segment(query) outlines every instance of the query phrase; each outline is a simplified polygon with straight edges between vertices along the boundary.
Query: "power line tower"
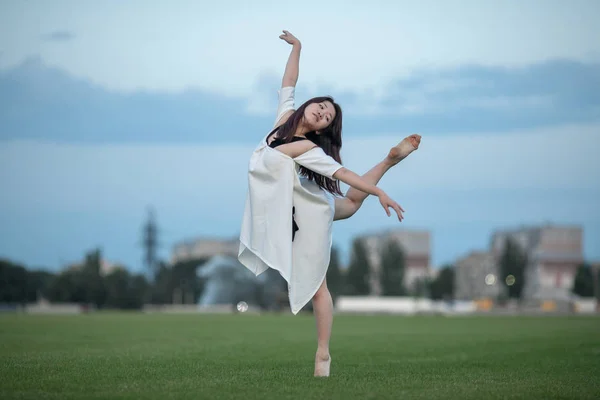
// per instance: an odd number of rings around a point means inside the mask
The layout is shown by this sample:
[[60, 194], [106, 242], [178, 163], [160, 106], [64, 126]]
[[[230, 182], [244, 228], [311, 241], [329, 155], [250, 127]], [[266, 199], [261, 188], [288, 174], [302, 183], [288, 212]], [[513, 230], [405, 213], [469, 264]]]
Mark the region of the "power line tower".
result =
[[148, 218], [143, 227], [144, 264], [147, 272], [152, 280], [156, 277], [158, 266], [157, 250], [159, 245], [158, 240], [158, 230], [155, 218], [155, 214], [153, 208], [149, 206], [148, 211]]

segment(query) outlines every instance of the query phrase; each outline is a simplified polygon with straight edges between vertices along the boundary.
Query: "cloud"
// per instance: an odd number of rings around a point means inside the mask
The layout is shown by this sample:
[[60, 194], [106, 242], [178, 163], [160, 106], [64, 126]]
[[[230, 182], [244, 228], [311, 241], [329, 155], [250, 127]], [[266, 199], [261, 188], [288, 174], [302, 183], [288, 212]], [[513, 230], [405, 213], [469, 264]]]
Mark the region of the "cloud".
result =
[[[280, 79], [273, 74], [264, 73], [256, 84], [255, 95], [247, 98], [227, 96], [212, 92], [191, 89], [175, 93], [147, 92], [120, 93], [108, 91], [83, 79], [77, 79], [62, 70], [48, 67], [39, 59], [30, 59], [18, 67], [0, 72], [0, 140], [17, 139], [36, 139], [72, 143], [252, 143], [253, 138], [268, 130], [273, 121]], [[445, 135], [451, 133], [480, 133], [597, 122], [600, 118], [600, 64], [555, 60], [520, 68], [491, 67], [471, 65], [458, 68], [420, 70], [405, 78], [392, 80], [383, 90], [335, 92], [331, 87], [299, 87], [297, 93], [298, 104], [310, 97], [324, 93], [333, 95], [342, 105], [344, 112], [344, 134], [347, 139], [396, 131], [415, 131], [433, 135]]]
[[42, 39], [45, 41], [52, 42], [65, 42], [69, 41], [74, 40], [76, 36], [73, 32], [63, 30], [59, 30], [46, 34], [42, 35]]
[[[600, 47], [595, 37], [600, 36], [597, 21], [599, 4], [592, 0], [578, 1], [576, 6], [564, 2], [535, 0], [530, 1], [474, 2], [470, 0], [455, 1], [451, 5], [431, 1], [394, 3], [388, 0], [365, 3], [308, 0], [303, 2], [304, 7], [291, 10], [275, 9], [270, 2], [257, 2], [250, 7], [240, 0], [222, 3], [187, 2], [179, 4], [147, 4], [141, 14], [139, 4], [120, 2], [116, 5], [103, 2], [77, 3], [12, 2], [0, 11], [0, 47], [7, 52], [3, 65], [14, 65], [33, 52], [40, 51], [50, 63], [116, 90], [155, 89], [178, 90], [191, 84], [239, 95], [248, 95], [254, 79], [264, 68], [282, 73], [290, 48], [277, 37], [283, 29], [288, 29], [302, 40], [301, 85], [326, 81], [340, 88], [365, 89], [387, 82], [397, 76], [425, 66], [449, 67], [474, 62], [489, 66], [521, 66], [559, 57], [582, 61], [598, 58]], [[40, 46], [38, 35], [30, 36], [27, 32], [49, 33], [59, 28], [80, 33], [80, 26], [85, 26], [85, 40], [75, 40], [67, 51], [57, 51], [55, 46]], [[316, 9], [327, 18], [327, 24], [320, 24], [318, 29], [306, 21], [314, 20]], [[324, 38], [337, 38], [333, 47]], [[238, 46], [241, 37], [248, 46]]]

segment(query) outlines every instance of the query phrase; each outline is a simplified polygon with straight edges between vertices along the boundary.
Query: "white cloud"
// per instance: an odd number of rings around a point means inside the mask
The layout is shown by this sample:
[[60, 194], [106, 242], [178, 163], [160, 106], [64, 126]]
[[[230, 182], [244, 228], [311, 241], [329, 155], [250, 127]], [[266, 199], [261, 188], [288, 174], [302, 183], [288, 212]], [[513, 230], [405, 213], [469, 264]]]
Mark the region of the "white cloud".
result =
[[[600, 56], [600, 43], [592, 38], [600, 36], [597, 17], [600, 8], [595, 1], [562, 2], [558, 1], [452, 2], [403, 2], [381, 1], [350, 5], [341, 1], [304, 1], [300, 7], [283, 8], [280, 2], [258, 2], [226, 1], [207, 4], [195, 2], [172, 4], [133, 2], [119, 4], [95, 3], [48, 3], [40, 1], [2, 6], [0, 14], [0, 46], [3, 50], [2, 66], [15, 64], [25, 56], [38, 53], [50, 64], [60, 66], [77, 76], [83, 76], [112, 89], [125, 90], [146, 89], [179, 90], [191, 85], [222, 92], [247, 95], [254, 91], [254, 82], [263, 70], [282, 74], [290, 47], [276, 38], [282, 29], [287, 29], [298, 35], [304, 44], [301, 65], [301, 85], [315, 85], [327, 82], [339, 89], [366, 90], [418, 68], [427, 67], [437, 68], [475, 62], [486, 65], [522, 65], [557, 57], [581, 60]], [[77, 32], [78, 38], [59, 47], [44, 45], [39, 39], [40, 35], [58, 29]]]

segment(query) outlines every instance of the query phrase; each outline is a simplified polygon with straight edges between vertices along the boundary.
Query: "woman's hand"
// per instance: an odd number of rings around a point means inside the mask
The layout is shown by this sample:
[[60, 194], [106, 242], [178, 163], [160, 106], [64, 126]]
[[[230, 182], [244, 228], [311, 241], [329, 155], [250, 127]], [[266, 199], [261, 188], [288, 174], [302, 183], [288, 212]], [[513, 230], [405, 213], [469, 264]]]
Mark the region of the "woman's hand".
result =
[[289, 44], [294, 45], [300, 45], [300, 41], [293, 35], [289, 32], [285, 30], [282, 31], [284, 32], [283, 34], [279, 36], [279, 38], [285, 41]]
[[402, 221], [403, 217], [402, 211], [403, 213], [404, 211], [400, 206], [400, 205], [390, 198], [385, 192], [381, 191], [381, 192], [378, 196], [380, 202], [386, 212], [387, 213], [388, 217], [392, 215], [391, 214], [389, 210], [390, 207], [396, 211], [399, 221]]

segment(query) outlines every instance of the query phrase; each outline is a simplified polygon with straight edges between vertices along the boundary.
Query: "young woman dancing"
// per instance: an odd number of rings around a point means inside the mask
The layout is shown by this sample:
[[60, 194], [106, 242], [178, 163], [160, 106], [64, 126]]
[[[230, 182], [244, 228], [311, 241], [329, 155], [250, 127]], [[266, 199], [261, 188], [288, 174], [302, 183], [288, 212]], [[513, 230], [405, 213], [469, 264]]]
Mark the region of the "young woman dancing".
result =
[[[331, 360], [329, 348], [333, 316], [333, 304], [325, 278], [330, 259], [333, 221], [349, 218], [359, 209], [368, 195], [377, 196], [387, 215], [391, 215], [390, 208], [396, 212], [398, 219], [402, 222], [404, 210], [376, 185], [387, 171], [419, 147], [421, 137], [417, 135], [408, 136], [389, 151], [385, 158], [361, 177], [341, 165], [340, 150], [342, 146], [342, 110], [332, 97], [314, 97], [295, 109], [295, 87], [298, 79], [301, 42], [285, 30], [281, 38], [292, 46], [279, 93], [277, 116], [272, 131], [263, 137], [251, 156], [248, 167], [248, 189], [240, 236], [239, 261], [257, 276], [269, 268], [276, 269], [287, 282], [291, 309], [295, 315], [312, 299], [317, 331], [317, 346], [314, 376], [329, 376]], [[339, 180], [351, 187], [344, 197], [339, 186]]]

